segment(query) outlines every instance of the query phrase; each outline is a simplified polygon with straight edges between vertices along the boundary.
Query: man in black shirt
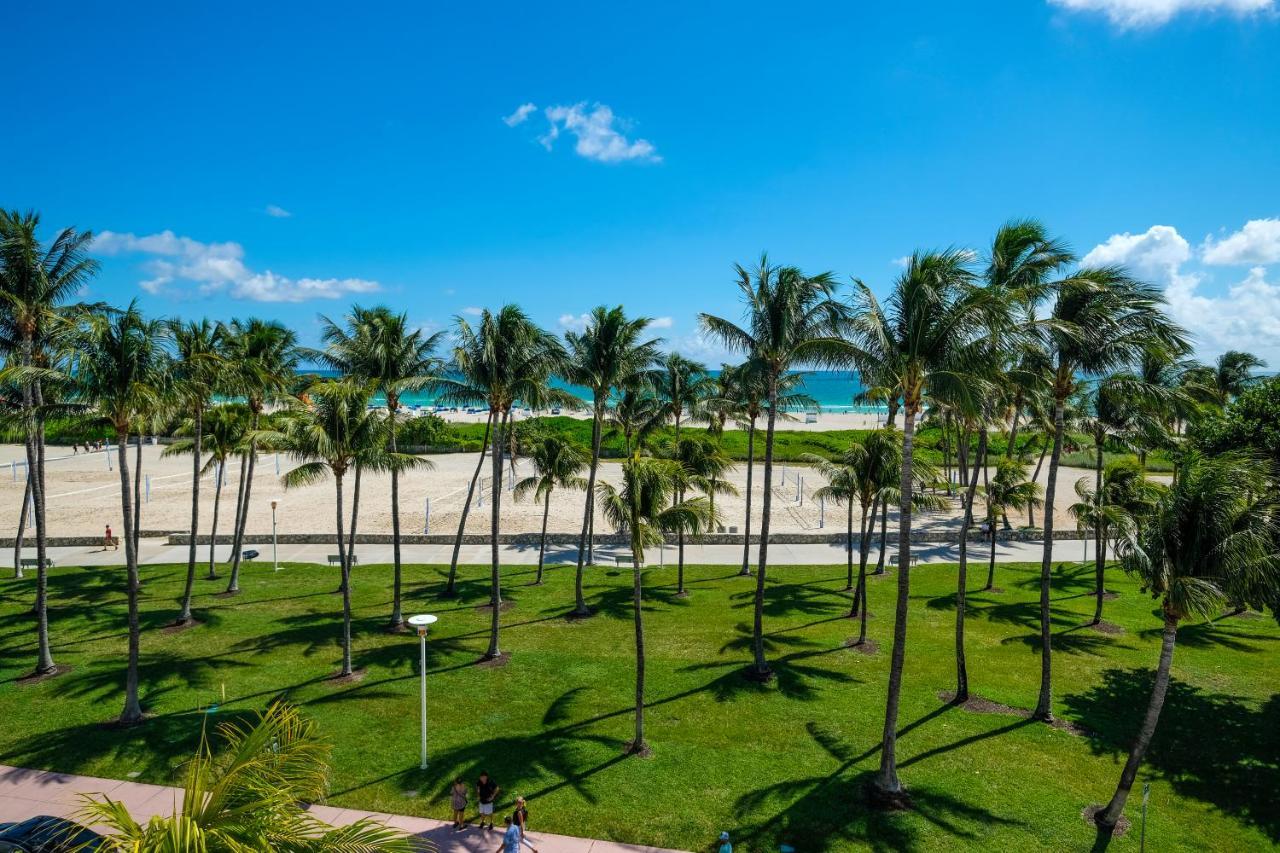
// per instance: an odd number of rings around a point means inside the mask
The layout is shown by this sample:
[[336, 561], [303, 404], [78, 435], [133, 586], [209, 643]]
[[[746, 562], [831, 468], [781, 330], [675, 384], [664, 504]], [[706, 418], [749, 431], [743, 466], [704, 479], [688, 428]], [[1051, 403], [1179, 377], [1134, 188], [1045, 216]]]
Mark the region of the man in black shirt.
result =
[[[490, 777], [486, 770], [480, 774], [477, 784], [477, 791], [479, 803], [479, 824], [480, 828], [494, 829], [494, 803], [501, 789]], [[484, 826], [487, 819], [488, 827]]]

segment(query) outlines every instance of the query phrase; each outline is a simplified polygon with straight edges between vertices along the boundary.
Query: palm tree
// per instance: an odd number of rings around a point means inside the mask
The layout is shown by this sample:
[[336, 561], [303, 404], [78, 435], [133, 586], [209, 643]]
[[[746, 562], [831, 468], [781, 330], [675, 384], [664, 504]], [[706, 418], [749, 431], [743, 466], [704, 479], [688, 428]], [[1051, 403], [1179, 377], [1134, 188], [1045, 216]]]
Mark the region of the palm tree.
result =
[[1162, 645], [1149, 705], [1110, 802], [1095, 815], [1100, 834], [1109, 837], [1120, 818], [1129, 792], [1156, 728], [1170, 680], [1170, 671], [1179, 622], [1198, 617], [1204, 619], [1217, 614], [1226, 600], [1256, 601], [1261, 598], [1273, 598], [1280, 589], [1280, 556], [1277, 551], [1275, 472], [1264, 459], [1231, 453], [1209, 458], [1192, 455], [1186, 460], [1174, 485], [1161, 496], [1149, 521], [1140, 525], [1121, 542], [1121, 565], [1159, 600], [1163, 621]]
[[994, 587], [996, 524], [997, 517], [1002, 519], [1006, 530], [1009, 526], [1007, 515], [1009, 508], [1033, 508], [1042, 505], [1042, 489], [1035, 480], [1026, 478], [1026, 465], [1022, 460], [1005, 458], [998, 461], [995, 473], [980, 491], [986, 506], [990, 537], [988, 576], [983, 591], [991, 591]]
[[[375, 384], [350, 377], [342, 380], [322, 380], [308, 387], [304, 406], [285, 415], [279, 431], [264, 431], [256, 437], [280, 448], [301, 464], [284, 474], [281, 481], [286, 489], [315, 484], [331, 474], [335, 483], [336, 506], [336, 535], [342, 579], [340, 589], [343, 597], [342, 662], [338, 678], [352, 675], [351, 634], [351, 553], [344, 534], [343, 488], [346, 474], [358, 470], [388, 470], [430, 467], [430, 463], [421, 457], [390, 452], [386, 448], [389, 423], [367, 407]], [[354, 532], [358, 509], [353, 500], [351, 527]]]
[[[489, 448], [489, 440], [494, 421], [494, 414], [491, 410], [486, 415], [485, 427], [482, 438], [479, 456], [461, 508], [459, 523], [453, 546], [450, 568], [445, 587], [440, 594], [442, 598], [451, 598], [456, 596], [456, 573], [467, 520], [477, 486]], [[477, 402], [482, 398], [468, 392], [464, 394], [457, 388], [441, 399], [447, 399], [452, 401]]]
[[914, 481], [914, 428], [926, 394], [959, 402], [978, 389], [970, 383], [966, 357], [981, 339], [989, 309], [988, 291], [974, 288], [969, 251], [948, 250], [913, 254], [883, 308], [866, 284], [856, 280], [856, 313], [853, 332], [861, 374], [868, 370], [889, 377], [890, 387], [901, 394], [904, 417], [902, 461], [899, 490], [899, 568], [892, 657], [879, 771], [872, 783], [874, 793], [891, 801], [901, 798], [903, 790], [896, 772], [897, 721], [905, 648], [909, 593], [911, 525]]
[[667, 533], [686, 533], [698, 535], [712, 526], [714, 519], [705, 498], [698, 497], [672, 503], [684, 475], [678, 463], [670, 460], [632, 456], [622, 465], [623, 481], [620, 490], [607, 482], [597, 485], [604, 515], [615, 528], [628, 534], [633, 558], [633, 615], [636, 655], [635, 736], [626, 746], [626, 751], [633, 754], [647, 755], [650, 751], [644, 731], [645, 651], [642, 613], [644, 548], [662, 542]]
[[1053, 417], [1053, 441], [1045, 490], [1043, 547], [1040, 591], [1041, 681], [1034, 719], [1052, 721], [1050, 586], [1052, 564], [1055, 491], [1064, 438], [1067, 402], [1084, 376], [1100, 376], [1136, 362], [1151, 350], [1185, 351], [1185, 333], [1168, 319], [1161, 308], [1165, 300], [1159, 289], [1135, 280], [1121, 266], [1079, 270], [1042, 288], [1054, 301], [1048, 317], [1034, 324], [1050, 367], [1050, 387]]
[[[210, 532], [207, 579], [216, 579], [216, 543], [221, 496], [226, 477], [226, 465], [233, 456], [244, 451], [248, 440], [247, 435], [249, 419], [248, 407], [241, 403], [222, 403], [211, 407], [204, 415], [201, 436], [202, 450], [208, 454], [208, 459], [200, 470], [201, 475], [211, 472], [215, 475], [214, 500]], [[163, 450], [161, 457], [194, 452], [194, 441], [190, 438], [179, 438]], [[194, 423], [182, 425], [181, 432], [194, 432]]]
[[657, 369], [654, 383], [656, 392], [664, 402], [667, 415], [674, 423], [676, 440], [679, 441], [682, 418], [686, 413], [692, 417], [699, 414], [701, 401], [712, 391], [712, 382], [704, 365], [673, 352], [663, 357]]
[[619, 434], [623, 437], [625, 456], [629, 457], [638, 449], [644, 445], [662, 424], [665, 418], [665, 407], [644, 378], [638, 378], [622, 387], [607, 411], [606, 420], [611, 428], [611, 434]]
[[1212, 388], [1215, 400], [1223, 408], [1257, 381], [1255, 371], [1266, 367], [1265, 361], [1248, 352], [1230, 350], [1220, 355], [1213, 366], [1213, 375]]
[[21, 404], [25, 422], [25, 447], [35, 533], [37, 562], [35, 610], [38, 652], [35, 674], [44, 675], [56, 673], [49, 637], [47, 601], [47, 530], [45, 488], [45, 382], [37, 372], [51, 367], [52, 338], [71, 310], [66, 305], [96, 273], [99, 265], [86, 254], [93, 237], [91, 232], [64, 228], [45, 246], [36, 235], [41, 221], [37, 213], [0, 210], [0, 347], [19, 370], [28, 372], [16, 380], [21, 389]]
[[138, 663], [140, 640], [139, 605], [139, 573], [134, 510], [127, 450], [131, 428], [141, 415], [157, 405], [162, 394], [158, 389], [164, 362], [161, 344], [162, 330], [160, 322], [145, 320], [134, 301], [126, 309], [88, 316], [75, 338], [71, 366], [80, 399], [95, 408], [116, 433], [128, 590], [128, 658], [124, 709], [120, 717], [121, 724], [130, 725], [142, 722], [143, 715], [138, 696]]
[[153, 817], [144, 825], [130, 815], [127, 804], [104, 795], [83, 795], [83, 807], [76, 817], [85, 823], [105, 828], [107, 849], [145, 851], [206, 851], [210, 853], [236, 853], [250, 850], [304, 853], [333, 850], [403, 853], [423, 848], [402, 833], [367, 818], [337, 829], [326, 825], [298, 804], [323, 800], [329, 788], [329, 744], [322, 739], [318, 726], [287, 704], [275, 702], [251, 725], [232, 720], [219, 724], [217, 732], [224, 744], [216, 757], [205, 733], [193, 758], [183, 765], [183, 789], [180, 808], [170, 815]]
[[219, 351], [220, 328], [206, 320], [185, 323], [170, 321], [169, 334], [174, 344], [173, 389], [183, 411], [191, 412], [193, 437], [189, 447], [193, 457], [191, 522], [187, 572], [179, 615], [175, 621], [175, 625], [189, 625], [193, 621], [191, 606], [196, 571], [200, 484], [202, 474], [201, 453], [204, 446], [204, 418], [211, 401], [217, 374], [222, 367]]
[[831, 273], [808, 275], [795, 267], [771, 265], [766, 255], [762, 257], [754, 272], [735, 264], [739, 290], [746, 307], [743, 326], [707, 313], [698, 315], [704, 332], [721, 341], [730, 350], [747, 355], [761, 375], [767, 414], [759, 558], [754, 607], [752, 676], [763, 681], [773, 676], [764, 654], [763, 613], [769, 537], [773, 468], [774, 436], [784, 375], [799, 365], [837, 368], [850, 364], [851, 350], [839, 335], [848, 318], [847, 308], [834, 298], [835, 282]]
[[[665, 448], [665, 455], [678, 464], [682, 476], [675, 481], [674, 504], [684, 502], [687, 489], [695, 489], [707, 496], [711, 517], [715, 517], [715, 494], [736, 494], [736, 489], [722, 479], [733, 466], [732, 460], [717, 446], [704, 436], [686, 436], [676, 439]], [[678, 565], [677, 574], [677, 597], [688, 597], [684, 584], [685, 531], [677, 530]]]
[[244, 535], [249, 512], [261, 417], [266, 403], [284, 393], [294, 376], [299, 356], [296, 333], [277, 322], [252, 318], [246, 321], [232, 320], [223, 339], [223, 357], [229, 368], [223, 375], [227, 386], [223, 390], [246, 398], [250, 414], [249, 441], [242, 454], [231, 558], [231, 570], [227, 593], [239, 593], [238, 581]]
[[602, 305], [593, 309], [582, 333], [566, 332], [565, 337], [568, 354], [563, 373], [568, 381], [590, 389], [592, 396], [592, 437], [582, 533], [579, 539], [575, 583], [575, 616], [590, 615], [583, 593], [583, 566], [593, 562], [593, 538], [594, 506], [602, 429], [611, 393], [635, 384], [637, 380], [648, 375], [657, 357], [657, 349], [660, 339], [641, 340], [651, 320], [647, 318], [626, 319], [622, 306], [611, 308]]
[[[421, 390], [432, 385], [440, 367], [434, 352], [444, 332], [426, 335], [419, 329], [411, 329], [406, 314], [396, 314], [383, 305], [369, 310], [354, 305], [342, 326], [324, 317], [322, 338], [328, 349], [314, 354], [323, 362], [355, 378], [372, 383], [376, 393], [383, 394], [389, 416], [388, 451], [397, 454], [397, 429], [402, 394]], [[402, 582], [398, 467], [391, 468], [391, 488], [393, 559], [393, 596], [389, 630], [399, 630], [403, 625], [401, 592]]]
[[545, 547], [551, 495], [556, 488], [585, 489], [587, 481], [579, 475], [588, 463], [580, 450], [574, 445], [556, 436], [544, 436], [537, 441], [528, 455], [536, 474], [518, 482], [514, 490], [514, 499], [519, 500], [530, 494], [543, 501], [544, 511], [541, 528], [537, 574], [533, 585], [541, 585], [543, 581]]
[[500, 659], [499, 635], [501, 602], [499, 542], [505, 430], [512, 408], [518, 400], [536, 398], [543, 394], [548, 378], [563, 366], [564, 352], [555, 338], [537, 327], [516, 305], [506, 305], [496, 312], [482, 311], [477, 328], [459, 316], [456, 321], [453, 363], [460, 378], [440, 378], [439, 384], [446, 394], [468, 399], [483, 398], [488, 405], [492, 427], [490, 440], [492, 493], [490, 521], [491, 554], [490, 641], [484, 660]]

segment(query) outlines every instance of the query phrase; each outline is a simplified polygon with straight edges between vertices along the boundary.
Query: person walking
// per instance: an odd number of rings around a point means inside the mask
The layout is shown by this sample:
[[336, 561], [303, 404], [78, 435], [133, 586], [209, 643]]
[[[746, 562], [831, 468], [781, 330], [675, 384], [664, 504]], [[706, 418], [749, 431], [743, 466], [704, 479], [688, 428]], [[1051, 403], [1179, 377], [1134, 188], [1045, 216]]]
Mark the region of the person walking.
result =
[[479, 803], [479, 827], [485, 828], [486, 818], [488, 823], [488, 829], [494, 829], [494, 802], [501, 789], [486, 771], [482, 771], [477, 782], [477, 791]]
[[503, 838], [495, 853], [519, 853], [520, 849], [520, 841], [521, 835], [518, 827], [514, 824], [511, 816], [508, 816], [504, 819], [505, 827]]
[[538, 851], [527, 834], [528, 811], [526, 802], [524, 796], [516, 796], [516, 805], [512, 815], [514, 822], [520, 830], [520, 836], [521, 843], [527, 847], [534, 853], [538, 853]]
[[730, 835], [728, 831], [722, 831], [719, 836], [719, 845], [717, 849], [718, 853], [733, 853], [733, 848], [730, 839]]
[[103, 551], [110, 547], [118, 551], [119, 547], [118, 540], [115, 539], [109, 522], [105, 527], [105, 533], [103, 547]]
[[454, 780], [451, 790], [451, 807], [453, 812], [454, 830], [462, 830], [466, 825], [465, 812], [468, 804], [469, 790], [462, 778], [458, 777]]

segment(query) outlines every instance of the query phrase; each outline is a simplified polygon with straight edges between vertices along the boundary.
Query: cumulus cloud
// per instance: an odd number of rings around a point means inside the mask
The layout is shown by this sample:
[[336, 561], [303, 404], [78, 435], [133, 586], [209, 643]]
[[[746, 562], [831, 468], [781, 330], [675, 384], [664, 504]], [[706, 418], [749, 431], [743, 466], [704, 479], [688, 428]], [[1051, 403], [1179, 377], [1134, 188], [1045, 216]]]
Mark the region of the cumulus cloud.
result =
[[[572, 105], [556, 105], [543, 110], [550, 128], [538, 139], [549, 151], [564, 132], [575, 136], [574, 151], [582, 157], [600, 162], [611, 163], [631, 161], [646, 162], [661, 162], [653, 143], [641, 138], [632, 140], [627, 137], [629, 124], [616, 116], [608, 105], [597, 103], [589, 107], [584, 102]], [[523, 105], [509, 119], [520, 115]]]
[[483, 310], [481, 307], [473, 306], [469, 306], [462, 309], [462, 313], [471, 316], [479, 316], [483, 314]]
[[522, 123], [537, 109], [535, 104], [529, 102], [521, 105], [511, 114], [503, 118], [504, 123], [509, 127], [513, 127]]
[[354, 278], [290, 278], [269, 271], [257, 272], [245, 265], [243, 247], [237, 242], [206, 243], [166, 230], [155, 234], [140, 236], [130, 233], [103, 231], [93, 241], [92, 252], [104, 256], [137, 255], [146, 256], [140, 267], [149, 277], [140, 282], [140, 287], [149, 293], [160, 294], [194, 288], [198, 295], [226, 293], [235, 298], [264, 302], [300, 302], [312, 299], [334, 299], [355, 293], [369, 293], [381, 289], [377, 282]]
[[910, 256], [904, 255], [891, 260], [891, 264], [899, 267], [906, 268], [910, 262]]
[[1142, 234], [1125, 233], [1114, 235], [1088, 253], [1083, 260], [1084, 266], [1125, 265], [1140, 276], [1167, 281], [1169, 276], [1191, 257], [1191, 247], [1173, 226], [1155, 225]]
[[1207, 264], [1224, 265], [1268, 264], [1280, 262], [1280, 218], [1249, 220], [1243, 228], [1221, 240], [1215, 241], [1212, 237], [1206, 238], [1202, 248], [1202, 259]]
[[558, 319], [558, 326], [562, 329], [569, 331], [581, 332], [585, 329], [590, 319], [589, 315], [585, 313], [575, 315], [571, 313], [564, 313]]
[[1051, 4], [1075, 12], [1099, 13], [1105, 15], [1112, 24], [1123, 29], [1149, 28], [1163, 25], [1179, 14], [1199, 12], [1208, 13], [1226, 13], [1241, 17], [1273, 11], [1276, 7], [1275, 0], [1048, 0]]
[[265, 213], [269, 216], [276, 218], [290, 218], [293, 216], [292, 212], [274, 204], [268, 204], [265, 209]]
[[662, 316], [660, 317], [652, 318], [649, 324], [649, 328], [660, 329], [668, 329], [674, 327], [674, 321], [672, 317], [668, 316]]

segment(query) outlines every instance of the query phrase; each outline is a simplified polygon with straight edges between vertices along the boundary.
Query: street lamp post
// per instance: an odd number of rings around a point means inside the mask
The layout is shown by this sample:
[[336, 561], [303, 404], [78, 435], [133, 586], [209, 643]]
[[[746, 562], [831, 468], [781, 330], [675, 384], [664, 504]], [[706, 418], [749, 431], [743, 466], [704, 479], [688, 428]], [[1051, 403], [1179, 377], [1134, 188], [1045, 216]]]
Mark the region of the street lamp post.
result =
[[281, 502], [277, 497], [270, 502], [272, 513], [272, 536], [273, 558], [273, 571], [279, 571], [278, 559], [277, 536], [277, 507]]
[[420, 640], [420, 769], [427, 769], [427, 723], [426, 680], [426, 639], [428, 627], [437, 621], [438, 617], [432, 614], [421, 614], [412, 616], [408, 620], [408, 624], [417, 629]]

